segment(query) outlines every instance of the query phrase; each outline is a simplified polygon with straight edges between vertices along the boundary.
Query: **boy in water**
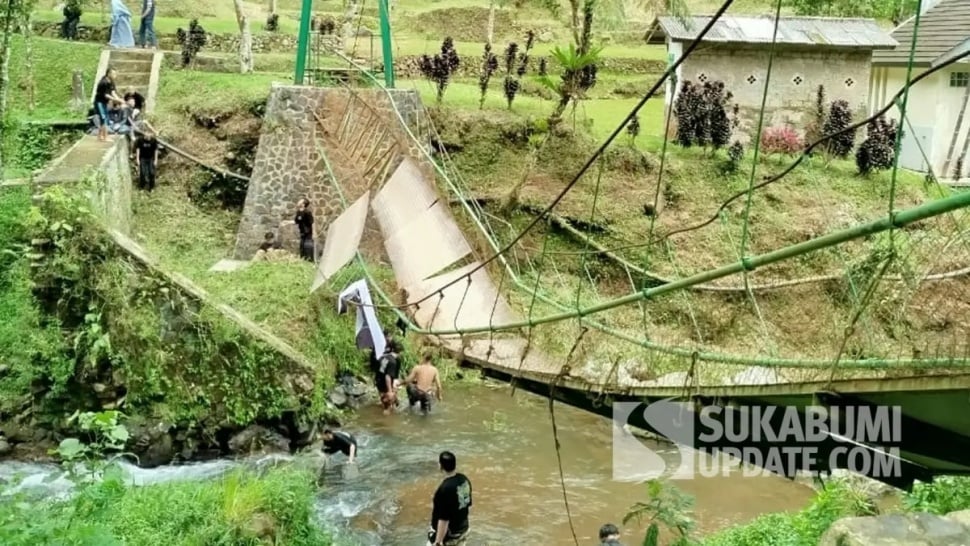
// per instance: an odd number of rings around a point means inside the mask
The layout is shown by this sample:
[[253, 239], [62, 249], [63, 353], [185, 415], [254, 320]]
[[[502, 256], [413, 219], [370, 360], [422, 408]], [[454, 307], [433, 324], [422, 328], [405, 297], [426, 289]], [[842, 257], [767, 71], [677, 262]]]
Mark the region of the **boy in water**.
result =
[[422, 361], [416, 366], [412, 370], [405, 380], [409, 401], [409, 406], [413, 408], [416, 404], [420, 404], [422, 413], [426, 414], [430, 412], [433, 396], [440, 402], [442, 398], [442, 387], [438, 370], [432, 363], [432, 354], [428, 352], [423, 355]]
[[341, 431], [334, 431], [327, 429], [322, 432], [323, 446], [321, 451], [328, 456], [338, 452], [344, 453], [348, 458], [348, 463], [353, 463], [355, 459], [357, 451], [357, 441], [351, 434]]

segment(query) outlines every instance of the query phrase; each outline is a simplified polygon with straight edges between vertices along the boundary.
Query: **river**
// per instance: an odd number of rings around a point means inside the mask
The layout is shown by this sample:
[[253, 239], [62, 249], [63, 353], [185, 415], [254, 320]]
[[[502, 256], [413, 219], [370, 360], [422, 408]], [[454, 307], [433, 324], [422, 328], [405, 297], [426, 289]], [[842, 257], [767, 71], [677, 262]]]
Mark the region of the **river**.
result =
[[[431, 496], [441, 477], [437, 467], [437, 454], [446, 449], [455, 452], [460, 470], [472, 480], [474, 503], [470, 516], [474, 535], [467, 546], [518, 544], [566, 545], [574, 543], [565, 511], [547, 400], [520, 390], [511, 397], [508, 385], [446, 385], [445, 401], [428, 417], [407, 413], [385, 417], [377, 407], [364, 408], [343, 428], [357, 436], [360, 446], [358, 477], [344, 481], [339, 463], [326, 470], [316, 515], [336, 533], [339, 544], [371, 546], [416, 546], [428, 527]], [[596, 543], [596, 531], [605, 522], [619, 523], [634, 502], [649, 500], [645, 485], [612, 480], [611, 422], [586, 412], [557, 403], [556, 418], [565, 482], [575, 530], [581, 544]], [[764, 513], [803, 509], [814, 494], [808, 487], [777, 477], [745, 477], [735, 475], [670, 482], [695, 498], [694, 514], [699, 532], [704, 534], [751, 520]], [[175, 479], [213, 477], [239, 464], [224, 460], [179, 467], [152, 469], [127, 468], [134, 481], [140, 485]], [[31, 472], [27, 485], [66, 490], [70, 484], [65, 480], [42, 483], [52, 468], [18, 463], [0, 463], [0, 479], [16, 470]], [[648, 447], [673, 464], [680, 460], [675, 447], [649, 442]], [[637, 543], [640, 533], [629, 528], [628, 543]]]

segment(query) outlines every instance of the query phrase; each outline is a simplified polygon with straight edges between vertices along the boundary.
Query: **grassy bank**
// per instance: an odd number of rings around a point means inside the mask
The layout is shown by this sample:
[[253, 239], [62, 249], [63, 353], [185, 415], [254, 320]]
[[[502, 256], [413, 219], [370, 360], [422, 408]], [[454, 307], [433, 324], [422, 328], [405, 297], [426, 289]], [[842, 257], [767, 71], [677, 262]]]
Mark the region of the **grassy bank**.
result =
[[287, 469], [274, 469], [259, 477], [241, 472], [202, 482], [176, 482], [140, 487], [127, 485], [118, 473], [109, 472], [103, 482], [82, 487], [78, 495], [70, 501], [31, 500], [24, 498], [17, 502], [0, 502], [0, 542], [8, 546], [33, 546], [43, 544], [83, 544], [141, 546], [153, 546], [162, 543], [172, 546], [235, 546], [265, 544], [284, 546], [329, 546], [330, 537], [312, 524], [312, 505], [315, 495], [314, 476], [309, 473]]

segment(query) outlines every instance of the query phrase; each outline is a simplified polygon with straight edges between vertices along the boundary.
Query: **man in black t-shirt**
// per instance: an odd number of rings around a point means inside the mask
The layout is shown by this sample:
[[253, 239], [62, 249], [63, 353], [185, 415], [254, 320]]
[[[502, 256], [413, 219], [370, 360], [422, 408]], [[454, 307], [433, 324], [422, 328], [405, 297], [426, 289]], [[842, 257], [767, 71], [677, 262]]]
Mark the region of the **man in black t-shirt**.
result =
[[135, 145], [136, 164], [139, 172], [139, 188], [150, 192], [154, 189], [158, 154], [158, 142], [155, 137], [153, 132], [149, 130], [136, 140]]
[[294, 221], [298, 228], [300, 236], [300, 257], [305, 260], [313, 262], [314, 258], [313, 226], [314, 220], [313, 215], [310, 209], [310, 204], [308, 198], [301, 198], [297, 204], [297, 212], [295, 216]]
[[456, 471], [457, 462], [454, 454], [448, 451], [443, 451], [439, 456], [439, 466], [446, 476], [436, 491], [433, 498], [433, 508], [431, 520], [431, 529], [428, 534], [428, 546], [457, 546], [463, 544], [469, 531], [468, 509], [472, 506], [472, 487], [468, 477]]
[[353, 463], [357, 453], [357, 441], [351, 434], [340, 431], [332, 431], [328, 429], [322, 433], [323, 445], [322, 449], [325, 454], [330, 455], [339, 452], [344, 453], [348, 458], [348, 463]]
[[117, 73], [114, 68], [109, 68], [104, 76], [97, 84], [94, 101], [94, 108], [100, 119], [101, 123], [99, 127], [98, 139], [103, 142], [107, 140], [107, 134], [109, 122], [109, 105], [112, 101], [123, 102], [123, 99], [117, 95], [115, 85], [115, 80]]

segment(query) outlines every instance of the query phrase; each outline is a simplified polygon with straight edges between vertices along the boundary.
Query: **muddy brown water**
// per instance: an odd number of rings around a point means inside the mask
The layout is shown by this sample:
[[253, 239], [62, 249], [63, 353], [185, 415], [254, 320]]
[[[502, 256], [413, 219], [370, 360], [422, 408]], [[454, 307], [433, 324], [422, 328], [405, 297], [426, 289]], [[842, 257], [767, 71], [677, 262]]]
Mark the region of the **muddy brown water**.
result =
[[[509, 386], [489, 383], [484, 386], [446, 386], [445, 400], [427, 417], [409, 413], [384, 416], [377, 407], [366, 407], [343, 429], [354, 433], [360, 442], [359, 475], [344, 481], [339, 462], [324, 472], [324, 487], [317, 506], [319, 517], [335, 528], [340, 544], [403, 546], [420, 545], [428, 528], [432, 495], [441, 478], [436, 461], [441, 449], [455, 452], [460, 470], [473, 481], [473, 504], [470, 517], [472, 532], [467, 546], [518, 544], [566, 545], [574, 543], [565, 509], [547, 400], [520, 390], [512, 396]], [[566, 491], [579, 544], [596, 544], [598, 527], [607, 522], [619, 523], [635, 502], [648, 500], [646, 485], [612, 480], [612, 425], [607, 419], [557, 403], [556, 418]], [[670, 481], [695, 499], [693, 514], [700, 535], [750, 521], [762, 514], [803, 509], [813, 496], [812, 489], [777, 476], [749, 477], [738, 471], [726, 476]], [[646, 445], [671, 465], [680, 462], [676, 447], [649, 441]], [[640, 543], [643, 533], [632, 524], [623, 530], [625, 543]]]

